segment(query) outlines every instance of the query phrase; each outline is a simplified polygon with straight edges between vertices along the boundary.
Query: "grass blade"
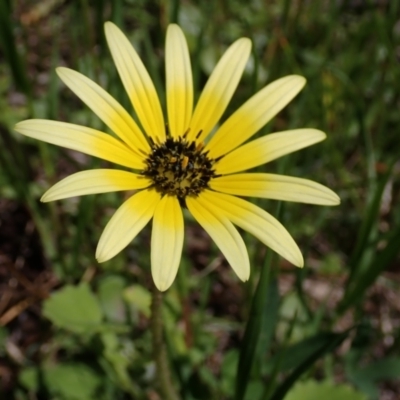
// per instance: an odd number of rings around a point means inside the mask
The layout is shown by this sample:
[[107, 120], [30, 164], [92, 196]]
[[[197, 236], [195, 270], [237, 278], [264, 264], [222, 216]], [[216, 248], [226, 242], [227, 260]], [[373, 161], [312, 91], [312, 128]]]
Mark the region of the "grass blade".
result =
[[[348, 331], [340, 334], [332, 333], [320, 333], [313, 337], [307, 339], [307, 342], [304, 341], [296, 345], [297, 349], [304, 352], [303, 356], [300, 358], [300, 362], [290, 375], [280, 384], [270, 399], [271, 400], [283, 400], [289, 390], [300, 377], [305, 372], [320, 358], [326, 354], [331, 352], [337, 348], [347, 337], [349, 332]], [[287, 349], [286, 353], [292, 358], [292, 350]], [[306, 343], [311, 347], [311, 351], [307, 351]]]
[[11, 10], [9, 9], [6, 1], [0, 1], [0, 44], [3, 49], [5, 57], [9, 65], [12, 76], [17, 89], [28, 95], [30, 94], [30, 88], [29, 81], [27, 77], [25, 69], [19, 54], [18, 54], [12, 27], [11, 18]]

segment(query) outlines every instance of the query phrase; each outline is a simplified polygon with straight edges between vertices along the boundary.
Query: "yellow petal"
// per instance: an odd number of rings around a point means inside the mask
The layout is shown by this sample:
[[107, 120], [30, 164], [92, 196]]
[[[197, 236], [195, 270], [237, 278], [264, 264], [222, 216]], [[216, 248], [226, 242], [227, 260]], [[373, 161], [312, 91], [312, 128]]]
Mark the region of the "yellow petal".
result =
[[338, 205], [341, 199], [331, 190], [325, 186], [310, 180], [288, 176], [272, 174], [258, 173], [243, 173], [218, 177], [211, 180], [208, 186], [217, 191], [229, 194], [241, 196], [258, 197], [279, 200], [289, 201], [321, 205]]
[[298, 129], [270, 134], [245, 144], [223, 157], [216, 165], [216, 174], [228, 174], [253, 168], [276, 159], [282, 156], [306, 147], [326, 139], [326, 135], [321, 131], [314, 129]]
[[166, 41], [166, 81], [167, 99], [168, 119], [169, 129], [172, 137], [176, 138], [183, 135], [189, 127], [190, 120], [192, 115], [193, 103], [193, 87], [191, 66], [187, 44], [185, 36], [177, 24], [172, 24], [168, 26]]
[[267, 246], [298, 267], [303, 267], [303, 257], [297, 245], [282, 224], [265, 211], [249, 202], [239, 198], [225, 194], [213, 192], [208, 190], [202, 192], [201, 196], [207, 203], [212, 204], [218, 209], [219, 214], [226, 217], [235, 224], [252, 234]]
[[23, 135], [37, 139], [46, 142], [94, 156], [129, 168], [138, 169], [143, 169], [145, 166], [143, 159], [145, 157], [133, 152], [123, 143], [109, 135], [93, 129], [63, 122], [37, 119], [32, 119], [20, 122], [15, 126], [15, 130]]
[[181, 258], [184, 235], [184, 222], [181, 207], [176, 197], [165, 195], [158, 204], [154, 214], [151, 241], [151, 269], [154, 282], [157, 288], [161, 291], [167, 290], [173, 282], [176, 276]]
[[164, 120], [161, 107], [157, 93], [153, 83], [147, 71], [138, 55], [126, 37], [117, 26], [110, 22], [105, 22], [105, 29], [106, 38], [115, 64], [118, 70], [121, 79], [141, 123], [146, 133], [151, 137], [157, 141], [164, 141], [165, 137], [165, 129]]
[[135, 152], [149, 153], [150, 147], [148, 143], [137, 125], [125, 109], [109, 94], [93, 81], [81, 74], [73, 70], [59, 66], [56, 71], [65, 84], [119, 137]]
[[247, 250], [242, 238], [236, 229], [225, 215], [211, 202], [207, 196], [203, 196], [204, 191], [197, 197], [193, 197], [187, 196], [186, 201], [187, 207], [197, 221], [210, 236], [217, 245], [239, 278], [243, 281], [247, 281], [250, 273], [250, 265]]
[[154, 190], [143, 190], [131, 197], [121, 205], [112, 217], [106, 226], [100, 238], [96, 251], [96, 257], [99, 262], [105, 262], [113, 257], [125, 248], [136, 236], [140, 232], [153, 216], [156, 208], [160, 200], [160, 195]]
[[209, 157], [216, 158], [227, 153], [241, 144], [252, 136], [268, 122], [296, 96], [304, 86], [306, 82], [305, 78], [295, 75], [291, 75], [275, 81], [268, 85], [253, 96], [225, 121], [208, 143], [205, 150], [210, 150]]
[[69, 176], [54, 185], [42, 196], [41, 201], [46, 202], [77, 196], [127, 190], [133, 190], [146, 188], [151, 185], [151, 181], [143, 176], [126, 171], [107, 169], [98, 169], [79, 172]]
[[201, 130], [199, 138], [201, 142], [208, 135], [221, 117], [227, 106], [239, 82], [250, 54], [251, 48], [251, 41], [246, 38], [241, 38], [231, 45], [224, 54], [216, 66], [206, 84], [196, 106], [191, 124], [190, 125], [189, 139], [194, 140]]

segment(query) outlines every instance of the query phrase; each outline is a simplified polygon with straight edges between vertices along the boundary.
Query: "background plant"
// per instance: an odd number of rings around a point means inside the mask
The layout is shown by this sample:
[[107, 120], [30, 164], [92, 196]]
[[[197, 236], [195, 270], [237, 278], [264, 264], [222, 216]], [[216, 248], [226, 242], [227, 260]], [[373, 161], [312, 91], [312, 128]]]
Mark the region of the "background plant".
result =
[[121, 194], [91, 196], [42, 205], [37, 199], [49, 186], [68, 174], [101, 164], [98, 160], [18, 136], [12, 129], [16, 122], [31, 117], [64, 120], [104, 129], [100, 121], [59, 82], [53, 69], [61, 64], [77, 70], [98, 82], [130, 110], [129, 103], [106, 47], [103, 32], [103, 21], [112, 20], [126, 32], [147, 65], [160, 93], [164, 85], [164, 33], [169, 22], [179, 22], [190, 45], [197, 96], [222, 51], [240, 35], [253, 40], [253, 55], [226, 115], [271, 80], [296, 72], [309, 80], [303, 92], [260, 133], [306, 126], [324, 130], [329, 135], [327, 141], [268, 165], [268, 171], [310, 178], [334, 189], [342, 199], [341, 207], [327, 208], [259, 200], [260, 205], [279, 216], [302, 249], [306, 261], [304, 270], [295, 269], [248, 235], [245, 239], [252, 258], [252, 274], [249, 283], [240, 284], [207, 236], [193, 223], [186, 228], [185, 251], [178, 278], [164, 298], [165, 337], [173, 380], [181, 399], [329, 399], [396, 399], [400, 390], [399, 255], [400, 221], [399, 198], [400, 2], [396, 0], [375, 2], [234, 1], [207, 2], [181, 1], [158, 2], [134, 0], [98, 1], [81, 0], [0, 1], [0, 169], [0, 372], [3, 395], [10, 399], [157, 399], [149, 325], [151, 284], [148, 268], [149, 230], [143, 232], [125, 252], [102, 266], [94, 261], [94, 250], [102, 228], [122, 200]]

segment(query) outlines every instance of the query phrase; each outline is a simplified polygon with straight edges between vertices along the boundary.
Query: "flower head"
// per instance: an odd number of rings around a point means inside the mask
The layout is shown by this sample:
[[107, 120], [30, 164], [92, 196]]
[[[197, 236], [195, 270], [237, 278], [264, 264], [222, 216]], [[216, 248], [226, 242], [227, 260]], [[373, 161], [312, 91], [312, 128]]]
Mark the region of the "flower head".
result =
[[152, 218], [151, 265], [154, 282], [159, 290], [166, 290], [173, 282], [180, 262], [184, 237], [184, 224], [182, 208], [186, 208], [213, 239], [241, 280], [247, 280], [250, 272], [249, 260], [245, 244], [234, 225], [243, 228], [296, 266], [303, 267], [303, 258], [295, 242], [285, 228], [267, 212], [237, 196], [247, 196], [328, 205], [340, 204], [338, 196], [326, 187], [308, 180], [275, 174], [243, 172], [325, 139], [325, 133], [314, 129], [299, 129], [270, 134], [246, 143], [249, 139], [295, 97], [305, 84], [304, 77], [293, 75], [276, 80], [254, 95], [210, 135], [224, 112], [238, 84], [250, 54], [251, 44], [250, 39], [242, 38], [231, 45], [216, 65], [193, 111], [193, 90], [191, 66], [186, 40], [180, 28], [175, 23], [168, 27], [166, 42], [166, 70], [167, 124], [155, 88], [144, 65], [124, 34], [111, 21], [105, 24], [106, 38], [121, 79], [138, 117], [141, 127], [118, 102], [94, 82], [77, 72], [66, 68], [58, 68], [57, 73], [63, 81], [119, 138], [90, 128], [63, 122], [34, 119], [18, 123], [15, 129], [24, 135], [92, 155], [128, 168], [135, 172], [113, 169], [100, 169], [78, 172], [62, 180], [49, 189], [41, 199], [46, 202], [81, 195], [127, 190], [136, 190], [134, 194], [119, 207], [103, 231], [96, 252], [98, 262], [108, 261], [126, 247]]

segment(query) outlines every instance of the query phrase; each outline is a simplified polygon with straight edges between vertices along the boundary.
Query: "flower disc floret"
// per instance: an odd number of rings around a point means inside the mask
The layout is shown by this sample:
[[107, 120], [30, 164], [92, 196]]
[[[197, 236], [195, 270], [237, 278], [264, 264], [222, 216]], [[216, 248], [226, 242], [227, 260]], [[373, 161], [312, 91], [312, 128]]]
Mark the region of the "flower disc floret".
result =
[[198, 196], [207, 186], [212, 177], [216, 177], [214, 166], [215, 160], [208, 157], [208, 152], [205, 152], [203, 143], [194, 141], [188, 141], [185, 136], [177, 138], [168, 138], [162, 144], [152, 143], [151, 148], [151, 152], [145, 161], [146, 167], [142, 172], [143, 175], [151, 179], [156, 190], [163, 195], [172, 195], [177, 197], [182, 206], [185, 204], [185, 199], [187, 195]]

